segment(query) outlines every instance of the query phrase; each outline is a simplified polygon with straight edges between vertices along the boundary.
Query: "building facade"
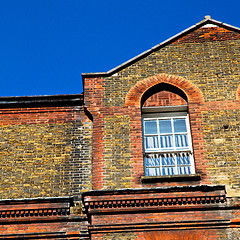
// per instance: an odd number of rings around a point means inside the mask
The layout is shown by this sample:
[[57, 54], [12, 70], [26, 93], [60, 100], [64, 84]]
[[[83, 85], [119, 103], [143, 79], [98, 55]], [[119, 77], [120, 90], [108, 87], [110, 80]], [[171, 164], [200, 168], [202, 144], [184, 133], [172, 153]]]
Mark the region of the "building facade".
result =
[[1, 150], [2, 160], [0, 215], [0, 238], [45, 239], [175, 239], [240, 239], [239, 226], [240, 213], [239, 209], [240, 159], [239, 114], [240, 106], [240, 29], [212, 19], [207, 15], [204, 20], [123, 64], [105, 73], [87, 73], [82, 75], [84, 84], [84, 94], [74, 95], [0, 98], [2, 141]]

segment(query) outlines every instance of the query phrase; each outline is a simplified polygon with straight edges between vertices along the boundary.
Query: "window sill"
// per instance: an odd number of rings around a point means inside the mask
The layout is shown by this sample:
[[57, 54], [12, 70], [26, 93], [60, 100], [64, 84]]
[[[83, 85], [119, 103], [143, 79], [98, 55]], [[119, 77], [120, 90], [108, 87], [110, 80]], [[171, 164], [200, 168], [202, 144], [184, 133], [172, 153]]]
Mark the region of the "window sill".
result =
[[195, 181], [200, 180], [201, 176], [200, 174], [188, 174], [184, 175], [176, 175], [158, 176], [142, 176], [141, 178], [141, 182], [144, 183], [164, 182], [174, 182], [191, 181]]

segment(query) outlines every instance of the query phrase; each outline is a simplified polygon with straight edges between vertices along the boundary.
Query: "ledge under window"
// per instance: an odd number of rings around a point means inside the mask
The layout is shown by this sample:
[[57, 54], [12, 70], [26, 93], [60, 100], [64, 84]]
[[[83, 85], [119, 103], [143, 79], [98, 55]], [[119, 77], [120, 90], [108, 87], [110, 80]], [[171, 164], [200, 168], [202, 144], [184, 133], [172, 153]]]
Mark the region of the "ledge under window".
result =
[[195, 181], [200, 180], [201, 176], [200, 174], [188, 174], [184, 175], [174, 175], [156, 176], [142, 176], [141, 178], [141, 182], [144, 183], [162, 182], [174, 182], [191, 181]]

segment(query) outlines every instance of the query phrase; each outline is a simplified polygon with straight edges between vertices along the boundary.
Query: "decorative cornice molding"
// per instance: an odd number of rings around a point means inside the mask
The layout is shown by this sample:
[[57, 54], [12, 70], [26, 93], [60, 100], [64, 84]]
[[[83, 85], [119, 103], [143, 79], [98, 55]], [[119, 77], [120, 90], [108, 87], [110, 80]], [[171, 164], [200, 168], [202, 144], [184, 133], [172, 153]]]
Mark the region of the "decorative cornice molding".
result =
[[6, 210], [0, 211], [0, 219], [3, 218], [9, 218], [24, 217], [28, 217], [35, 216], [33, 217], [44, 216], [49, 216], [66, 215], [70, 215], [70, 209], [69, 207], [67, 208], [52, 208], [34, 209], [24, 209], [10, 210]]
[[87, 214], [98, 214], [122, 212], [151, 211], [171, 211], [175, 210], [182, 211], [186, 211], [195, 208], [214, 208], [225, 207], [227, 206], [226, 201], [225, 188], [222, 186], [185, 186], [183, 187], [175, 187], [152, 189], [132, 189], [113, 191], [92, 191], [83, 195], [83, 202]]
[[176, 206], [179, 208], [184, 208], [188, 207], [192, 208], [201, 207], [209, 207], [205, 205], [209, 205], [213, 207], [219, 206], [219, 204], [226, 202], [226, 198], [224, 195], [220, 196], [200, 196], [196, 197], [188, 196], [184, 197], [166, 198], [159, 198], [137, 199], [127, 199], [117, 200], [95, 201], [90, 201], [85, 203], [85, 207], [90, 213], [97, 212], [129, 211], [148, 210], [155, 210], [153, 209], [161, 210], [161, 208], [165, 210], [170, 209]]
[[44, 198], [26, 199], [22, 199], [8, 200], [10, 199], [2, 200], [0, 202], [0, 221], [4, 221], [11, 218], [11, 219], [16, 218], [34, 217], [38, 217], [61, 216], [70, 215], [70, 208], [73, 204], [73, 198], [71, 197], [67, 197], [65, 198]]

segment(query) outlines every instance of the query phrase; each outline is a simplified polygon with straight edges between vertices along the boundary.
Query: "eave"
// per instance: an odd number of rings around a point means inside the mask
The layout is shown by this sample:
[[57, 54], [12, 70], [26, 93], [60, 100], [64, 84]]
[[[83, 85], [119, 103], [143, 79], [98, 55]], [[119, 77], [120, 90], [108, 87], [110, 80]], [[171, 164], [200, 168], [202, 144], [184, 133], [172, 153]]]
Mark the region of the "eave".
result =
[[33, 96], [26, 96], [6, 97], [0, 97], [0, 108], [21, 108], [42, 107], [52, 107], [79, 106], [83, 106], [84, 101], [83, 100], [83, 92], [82, 94], [78, 94], [58, 95], [53, 95]]

